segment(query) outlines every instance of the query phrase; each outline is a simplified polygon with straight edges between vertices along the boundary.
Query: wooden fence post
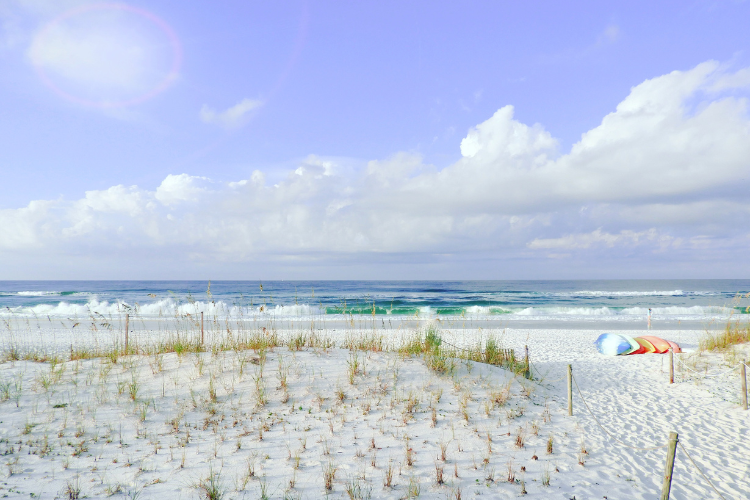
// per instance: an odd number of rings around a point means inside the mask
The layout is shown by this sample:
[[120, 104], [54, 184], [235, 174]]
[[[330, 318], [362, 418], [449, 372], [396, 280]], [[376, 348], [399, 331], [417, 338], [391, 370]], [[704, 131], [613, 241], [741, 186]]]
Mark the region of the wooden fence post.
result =
[[746, 361], [743, 360], [740, 370], [741, 382], [741, 398], [742, 406], [744, 410], [748, 410], [748, 394], [747, 390], [746, 367]]
[[570, 363], [567, 367], [567, 383], [568, 405], [568, 415], [571, 416], [573, 415], [573, 400], [572, 395], [573, 397], [572, 386], [572, 366]]
[[675, 432], [671, 432], [669, 436], [668, 450], [667, 455], [661, 495], [659, 500], [669, 500], [675, 457], [676, 448], [678, 440], [678, 434]]
[[674, 365], [673, 350], [671, 347], [669, 350], [669, 374], [670, 384], [674, 384]]
[[201, 312], [201, 347], [203, 346], [204, 342], [204, 314], [205, 313]]
[[126, 354], [128, 350], [129, 330], [129, 315], [130, 314], [126, 313], [125, 324], [125, 352]]
[[525, 347], [525, 376], [528, 380], [530, 378], [530, 374], [529, 353], [529, 349], [527, 344]]

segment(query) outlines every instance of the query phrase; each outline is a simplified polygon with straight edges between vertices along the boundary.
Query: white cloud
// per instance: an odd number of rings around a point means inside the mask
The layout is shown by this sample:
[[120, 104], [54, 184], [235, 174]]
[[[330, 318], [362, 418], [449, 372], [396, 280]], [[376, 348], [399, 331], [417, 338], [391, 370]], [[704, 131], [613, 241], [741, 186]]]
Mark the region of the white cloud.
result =
[[156, 189], [154, 194], [154, 198], [166, 206], [170, 206], [182, 202], [197, 201], [200, 196], [206, 189], [197, 185], [201, 181], [208, 181], [203, 177], [191, 176], [183, 173], [178, 175], [169, 174]]
[[235, 105], [222, 112], [218, 112], [214, 109], [204, 104], [200, 111], [200, 117], [203, 122], [209, 124], [216, 124], [228, 129], [235, 129], [244, 125], [252, 115], [252, 113], [262, 106], [262, 101], [245, 98]]
[[714, 82], [710, 87], [710, 90], [717, 92], [725, 90], [746, 88], [750, 87], [750, 68], [744, 68], [734, 73], [726, 73], [718, 75]]
[[633, 246], [645, 243], [657, 242], [661, 248], [675, 243], [675, 238], [668, 235], [661, 235], [655, 227], [645, 231], [637, 232], [625, 229], [617, 234], [611, 234], [598, 229], [589, 233], [570, 234], [559, 238], [537, 238], [527, 244], [530, 249], [550, 249], [561, 250], [584, 249], [600, 246], [611, 248], [625, 246]]
[[534, 156], [532, 164], [526, 163], [514, 163], [513, 166], [529, 167], [543, 165], [547, 160], [547, 154], [553, 151], [558, 143], [540, 125], [528, 126], [513, 120], [513, 106], [505, 106], [496, 112], [491, 118], [471, 129], [460, 145], [462, 157], [474, 159], [478, 163], [484, 164], [500, 160], [520, 158], [527, 160], [530, 154]]
[[16, 209], [8, 209], [0, 210], [0, 227], [4, 227], [0, 239], [0, 249], [23, 252], [43, 246], [42, 236], [46, 228], [51, 222], [50, 211], [55, 205], [55, 201], [31, 201], [27, 207]]
[[513, 108], [507, 105], [489, 119], [471, 130], [461, 144], [462, 159], [446, 169], [404, 180], [401, 191], [410, 193], [415, 206], [429, 206], [429, 200], [438, 197], [452, 210], [475, 210], [479, 206], [494, 213], [513, 214], [557, 209], [593, 202], [641, 203], [701, 198], [710, 189], [727, 189], [739, 192], [747, 185], [750, 154], [750, 127], [748, 123], [746, 98], [730, 96], [703, 101], [694, 111], [686, 103], [702, 96], [718, 70], [718, 64], [710, 62], [684, 72], [675, 72], [645, 82], [633, 88], [630, 94], [595, 128], [585, 133], [567, 154], [557, 157], [554, 138], [539, 125], [528, 126], [513, 119]]
[[714, 82], [741, 80], [743, 73], [727, 73], [716, 63], [708, 62], [687, 71], [671, 73], [639, 84], [598, 126], [589, 131], [567, 152], [560, 154], [557, 140], [540, 125], [525, 125], [514, 118], [512, 106], [501, 107], [492, 117], [469, 130], [460, 145], [462, 158], [442, 169], [424, 163], [420, 155], [401, 153], [354, 168], [337, 159], [311, 156], [290, 169], [287, 176], [273, 185], [267, 184], [263, 172], [256, 170], [248, 178], [227, 182], [183, 174], [167, 176], [155, 189], [116, 186], [107, 190], [90, 191], [80, 200], [37, 201], [22, 209], [0, 211], [0, 248], [12, 253], [34, 248], [57, 254], [124, 245], [171, 261], [227, 262], [319, 260], [336, 263], [344, 256], [365, 261], [375, 255], [391, 258], [425, 260], [435, 255], [539, 258], [547, 250], [557, 257], [628, 252], [641, 256], [673, 254], [685, 259], [711, 259], [711, 251], [721, 248], [722, 264], [730, 257], [744, 260], [750, 228], [750, 204], [746, 196], [750, 175], [750, 125], [743, 96], [715, 93]]

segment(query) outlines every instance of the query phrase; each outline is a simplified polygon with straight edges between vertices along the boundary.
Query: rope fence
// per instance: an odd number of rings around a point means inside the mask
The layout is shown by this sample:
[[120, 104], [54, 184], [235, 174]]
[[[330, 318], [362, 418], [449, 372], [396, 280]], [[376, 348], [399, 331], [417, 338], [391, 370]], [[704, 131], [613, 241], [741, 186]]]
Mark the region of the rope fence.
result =
[[723, 372], [717, 373], [710, 373], [698, 371], [691, 368], [686, 364], [678, 357], [676, 362], [689, 371], [700, 375], [704, 378], [711, 378], [720, 377], [731, 373], [739, 369], [739, 366], [730, 369]]
[[726, 500], [724, 496], [719, 492], [707, 476], [703, 472], [690, 455], [682, 444], [682, 443], [678, 441], [679, 446], [688, 458], [694, 467], [701, 475], [716, 493], [722, 500]]
[[[692, 380], [697, 382], [701, 382], [708, 379], [719, 380], [724, 379], [725, 383], [732, 374], [740, 370], [740, 386], [744, 381], [744, 376], [742, 372], [745, 362], [733, 368], [716, 373], [708, 373], [707, 370], [703, 371], [695, 370], [682, 361], [679, 357], [676, 357], [677, 365], [683, 368], [694, 375], [682, 373], [681, 376], [683, 382]], [[704, 386], [704, 389], [714, 396], [726, 402], [733, 404], [739, 404], [746, 408], [746, 390], [742, 388], [738, 391], [736, 386], [729, 388], [725, 386], [718, 387]]]
[[[668, 448], [661, 498], [663, 500], [668, 500], [671, 488], [672, 474], [675, 461], [675, 455], [677, 445], [682, 450], [689, 460], [692, 465], [715, 493], [723, 500], [727, 500], [726, 499], [698, 465], [679, 439], [677, 433], [671, 433], [669, 441], [661, 445], [657, 445], [642, 447], [629, 445], [616, 437], [605, 428], [592, 410], [572, 373], [570, 365], [567, 366], [570, 374], [568, 383], [569, 387], [568, 395], [569, 401], [570, 415], [572, 415], [572, 393], [570, 390], [570, 383], [574, 384], [584, 406], [601, 430], [612, 440], [620, 445], [634, 450], [647, 452], [661, 449]], [[732, 369], [726, 373], [730, 373], [737, 369]]]
[[[458, 351], [463, 351], [475, 356], [474, 357], [467, 356], [467, 359], [475, 361], [483, 362], [508, 369], [517, 374], [521, 374], [528, 379], [533, 379], [531, 372], [532, 368], [529, 359], [529, 351], [528, 346], [525, 346], [525, 353], [523, 357], [516, 356], [515, 349], [497, 348], [491, 356], [487, 356], [487, 350], [481, 351], [481, 342], [476, 348], [466, 348], [458, 346], [440, 337], [440, 345], [444, 344], [449, 346]], [[475, 355], [479, 354], [478, 359]]]
[[[667, 454], [661, 500], [668, 500], [671, 489], [672, 475], [676, 454], [676, 450], [678, 446], [688, 459], [690, 463], [720, 499], [726, 500], [713, 483], [698, 465], [674, 432], [670, 434], [670, 438], [665, 444], [648, 446], [634, 446], [624, 442], [607, 430], [593, 411], [580, 388], [576, 379], [572, 374], [571, 365], [567, 365], [569, 374], [553, 380], [546, 380], [547, 375], [543, 374], [534, 366], [528, 362], [528, 347], [526, 353], [526, 369], [528, 373], [535, 372], [538, 383], [554, 384], [568, 378], [568, 399], [569, 415], [572, 415], [572, 392], [571, 385], [574, 384], [584, 406], [601, 430], [605, 433], [608, 438], [622, 446], [638, 451], [649, 452], [667, 448]], [[744, 361], [741, 365], [719, 373], [704, 374], [689, 367], [677, 357], [677, 362], [687, 370], [700, 376], [714, 379], [728, 376], [740, 369], [742, 379], [743, 403], [747, 410], [747, 394], [746, 381], [744, 380], [746, 363]], [[448, 345], [457, 350], [474, 351], [474, 349], [468, 349], [443, 341]], [[708, 392], [728, 402], [736, 403], [710, 391]], [[673, 383], [673, 375], [674, 365], [670, 369], [670, 383]], [[669, 359], [673, 363], [673, 355]]]

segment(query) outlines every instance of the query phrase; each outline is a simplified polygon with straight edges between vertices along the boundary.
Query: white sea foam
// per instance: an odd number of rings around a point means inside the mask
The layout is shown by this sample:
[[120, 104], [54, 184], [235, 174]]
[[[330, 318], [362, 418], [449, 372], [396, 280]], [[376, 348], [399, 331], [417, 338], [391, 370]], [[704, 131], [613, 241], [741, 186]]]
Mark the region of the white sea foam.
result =
[[41, 317], [86, 318], [91, 316], [116, 317], [127, 313], [149, 317], [174, 317], [188, 314], [195, 315], [202, 313], [209, 315], [237, 317], [258, 315], [280, 317], [303, 317], [321, 314], [319, 307], [306, 304], [266, 306], [265, 305], [243, 306], [230, 305], [222, 301], [215, 301], [209, 302], [199, 301], [184, 303], [179, 303], [169, 298], [143, 304], [130, 304], [121, 301], [117, 302], [100, 301], [93, 299], [84, 304], [62, 301], [56, 304], [39, 304], [32, 306], [19, 306], [0, 310], [0, 316]]
[[[316, 317], [326, 314], [325, 308], [304, 303], [299, 304], [275, 305], [254, 304], [250, 306], [230, 304], [223, 301], [201, 301], [179, 302], [169, 298], [141, 304], [101, 301], [92, 297], [87, 303], [63, 301], [54, 304], [8, 307], [0, 310], [0, 317], [52, 317], [85, 319], [91, 317], [115, 318], [126, 313], [151, 318], [167, 318], [179, 316], [204, 314], [219, 317], [243, 318], [264, 317], [299, 319]], [[648, 307], [632, 307], [621, 309], [606, 307], [563, 307], [559, 306], [515, 308], [473, 305], [465, 308], [465, 316], [491, 319], [500, 316], [506, 319], [553, 320], [557, 318], [567, 320], [576, 318], [610, 320], [644, 318], [648, 315]], [[652, 308], [652, 317], [666, 319], [689, 319], [696, 320], [725, 317], [733, 312], [733, 308], [714, 306], [666, 306]], [[420, 306], [417, 313], [421, 317], [433, 317], [437, 315], [436, 309], [430, 306]]]
[[[645, 307], [633, 307], [621, 309], [615, 309], [607, 307], [592, 308], [578, 307], [529, 307], [512, 314], [516, 316], [552, 318], [557, 316], [566, 317], [574, 316], [583, 317], [647, 317], [649, 309]], [[714, 306], [693, 306], [687, 307], [677, 306], [651, 307], [652, 317], [666, 317], [677, 319], [682, 317], [694, 319], [729, 315], [733, 312], [733, 308]]]
[[501, 314], [508, 313], [512, 313], [513, 311], [507, 308], [496, 306], [485, 306], [473, 305], [475, 306], [470, 306], [465, 309], [467, 315], [475, 316], [485, 316]]
[[[727, 315], [732, 313], [733, 309], [729, 307], [713, 306], [692, 306], [688, 307], [674, 306], [668, 306], [664, 307], [656, 307], [651, 309], [653, 316], [678, 316], [682, 315], [697, 316], [706, 316]], [[624, 309], [619, 313], [623, 315], [635, 315], [644, 316], [648, 314], [648, 308], [644, 307], [634, 307]]]
[[611, 316], [616, 315], [616, 311], [606, 307], [595, 308], [575, 307], [570, 308], [562, 307], [529, 307], [514, 313], [514, 315], [523, 316], [545, 316], [545, 317], [558, 315], [571, 316]]
[[595, 290], [579, 290], [581, 291], [561, 292], [552, 292], [548, 295], [563, 297], [661, 297], [700, 296], [719, 296], [722, 292], [708, 291], [694, 291], [672, 290], [636, 291], [617, 291]]
[[[660, 296], [682, 296], [687, 294], [682, 290], [660, 291], [608, 291], [586, 290], [580, 291], [555, 293], [556, 295], [563, 296], [580, 296], [603, 297], [623, 297]], [[711, 292], [699, 292], [702, 294], [714, 294]], [[693, 294], [697, 292], [690, 292], [688, 294]]]

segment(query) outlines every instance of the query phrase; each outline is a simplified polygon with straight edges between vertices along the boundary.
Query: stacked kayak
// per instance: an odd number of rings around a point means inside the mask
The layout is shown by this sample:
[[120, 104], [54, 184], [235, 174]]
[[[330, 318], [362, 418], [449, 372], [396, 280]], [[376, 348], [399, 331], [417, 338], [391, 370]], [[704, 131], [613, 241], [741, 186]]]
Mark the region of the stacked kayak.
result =
[[648, 353], [666, 353], [670, 348], [676, 353], [682, 352], [679, 345], [674, 342], [653, 336], [631, 337], [623, 334], [605, 333], [598, 337], [595, 343], [598, 351], [603, 354], [612, 356], [619, 355], [641, 354]]

